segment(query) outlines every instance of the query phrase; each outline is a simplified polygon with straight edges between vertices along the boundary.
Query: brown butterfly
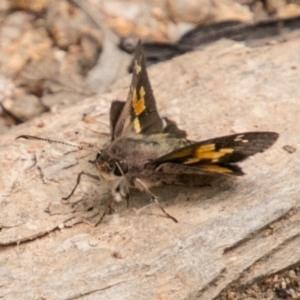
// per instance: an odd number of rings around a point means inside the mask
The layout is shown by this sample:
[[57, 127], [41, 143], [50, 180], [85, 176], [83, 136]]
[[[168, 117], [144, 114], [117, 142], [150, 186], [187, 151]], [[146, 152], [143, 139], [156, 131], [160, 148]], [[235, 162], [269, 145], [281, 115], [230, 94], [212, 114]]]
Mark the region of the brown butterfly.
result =
[[[112, 101], [110, 112], [111, 141], [98, 152], [95, 160], [89, 161], [97, 168], [99, 178], [111, 193], [112, 199], [110, 205], [101, 217], [100, 222], [108, 210], [112, 207], [113, 203], [123, 200], [129, 201], [129, 188], [134, 187], [144, 191], [155, 201], [166, 215], [177, 222], [175, 218], [168, 214], [159, 203], [157, 197], [151, 193], [150, 188], [160, 184], [173, 184], [202, 185], [202, 178], [212, 175], [228, 175], [239, 176], [244, 174], [241, 168], [236, 164], [257, 153], [262, 152], [270, 147], [277, 139], [279, 135], [274, 132], [247, 132], [215, 138], [200, 142], [188, 140], [185, 131], [179, 129], [174, 122], [166, 118], [161, 118], [157, 111], [156, 104], [148, 77], [145, 62], [142, 45], [140, 40], [137, 45], [134, 60], [132, 80], [128, 97], [126, 102], [120, 101]], [[27, 135], [23, 135], [17, 138], [39, 139], [51, 142], [55, 141]], [[69, 196], [63, 199], [67, 200], [71, 197], [80, 181], [80, 177], [86, 172], [81, 172], [78, 177], [76, 185]], [[197, 179], [190, 182], [190, 178]]]

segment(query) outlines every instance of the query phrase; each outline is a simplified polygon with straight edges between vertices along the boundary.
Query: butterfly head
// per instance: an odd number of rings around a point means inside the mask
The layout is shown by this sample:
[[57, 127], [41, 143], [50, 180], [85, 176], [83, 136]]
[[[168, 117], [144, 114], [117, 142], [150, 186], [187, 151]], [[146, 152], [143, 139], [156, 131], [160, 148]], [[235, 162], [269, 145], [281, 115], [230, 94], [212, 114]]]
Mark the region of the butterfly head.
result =
[[103, 150], [98, 152], [96, 157], [94, 161], [88, 161], [93, 164], [96, 168], [101, 178], [103, 178], [107, 180], [113, 180], [119, 177], [123, 177], [128, 171], [128, 166], [126, 162], [122, 161], [119, 160], [111, 156], [107, 151]]

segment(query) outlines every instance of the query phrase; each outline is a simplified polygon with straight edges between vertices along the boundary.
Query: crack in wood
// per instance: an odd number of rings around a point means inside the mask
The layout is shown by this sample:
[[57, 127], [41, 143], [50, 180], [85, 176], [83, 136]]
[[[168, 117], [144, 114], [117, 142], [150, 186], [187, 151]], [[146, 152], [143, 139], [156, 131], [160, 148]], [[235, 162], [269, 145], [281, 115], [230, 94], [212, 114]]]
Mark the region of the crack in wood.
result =
[[292, 208], [283, 215], [255, 231], [246, 236], [241, 240], [229, 247], [225, 248], [224, 249], [224, 255], [225, 255], [230, 252], [234, 251], [238, 248], [246, 244], [247, 242], [259, 237], [265, 235], [264, 233], [268, 230], [273, 227], [276, 227], [276, 225], [284, 220], [288, 220], [300, 210], [296, 210], [295, 208]]
[[113, 284], [111, 284], [105, 287], [97, 289], [92, 290], [88, 292], [82, 293], [80, 293], [72, 297], [69, 297], [65, 299], [67, 300], [74, 300], [82, 298], [84, 296], [90, 295], [97, 292], [106, 290], [112, 288], [112, 287], [120, 285], [120, 284], [135, 280], [137, 279], [130, 279], [128, 280], [123, 280]]

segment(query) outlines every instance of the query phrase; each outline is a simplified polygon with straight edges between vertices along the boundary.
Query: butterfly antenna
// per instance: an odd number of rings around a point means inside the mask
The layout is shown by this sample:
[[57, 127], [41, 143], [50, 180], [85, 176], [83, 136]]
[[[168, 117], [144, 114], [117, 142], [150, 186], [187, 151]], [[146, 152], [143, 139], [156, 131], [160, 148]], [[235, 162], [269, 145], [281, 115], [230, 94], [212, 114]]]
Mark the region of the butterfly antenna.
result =
[[95, 149], [91, 149], [87, 147], [83, 146], [80, 146], [68, 143], [62, 141], [58, 141], [50, 139], [38, 137], [37, 136], [25, 135], [21, 135], [16, 138], [16, 139], [25, 138], [23, 139], [33, 140], [37, 140], [44, 141], [50, 143], [62, 144], [65, 145], [73, 147], [78, 149], [79, 150], [86, 150], [92, 152], [97, 152], [97, 150]]

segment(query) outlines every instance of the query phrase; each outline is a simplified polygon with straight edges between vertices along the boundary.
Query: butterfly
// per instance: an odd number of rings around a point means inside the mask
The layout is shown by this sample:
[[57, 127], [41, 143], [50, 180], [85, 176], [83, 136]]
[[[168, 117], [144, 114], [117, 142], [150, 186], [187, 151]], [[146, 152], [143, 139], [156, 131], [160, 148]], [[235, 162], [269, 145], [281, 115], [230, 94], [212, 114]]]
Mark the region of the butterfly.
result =
[[[112, 102], [110, 110], [110, 121], [111, 139], [97, 154], [95, 159], [89, 162], [95, 166], [98, 174], [95, 178], [99, 179], [111, 193], [111, 202], [99, 221], [101, 221], [109, 209], [111, 209], [114, 203], [124, 200], [129, 204], [130, 188], [136, 188], [146, 192], [153, 201], [157, 203], [166, 216], [177, 222], [176, 218], [167, 213], [156, 197], [151, 191], [151, 187], [164, 184], [202, 185], [202, 179], [211, 176], [240, 176], [244, 174], [238, 163], [257, 153], [263, 152], [274, 144], [278, 137], [278, 133], [265, 131], [259, 132], [247, 132], [229, 135], [198, 142], [187, 139], [187, 133], [178, 127], [175, 122], [167, 118], [163, 118], [159, 115], [146, 68], [141, 40], [137, 43], [133, 64], [133, 74], [129, 92], [126, 102], [117, 100]], [[81, 172], [78, 177], [76, 185], [69, 196], [62, 199], [68, 200], [73, 194], [80, 181], [80, 177], [86, 172]], [[39, 139], [51, 142], [55, 141], [27, 135], [23, 135], [17, 138]]]

